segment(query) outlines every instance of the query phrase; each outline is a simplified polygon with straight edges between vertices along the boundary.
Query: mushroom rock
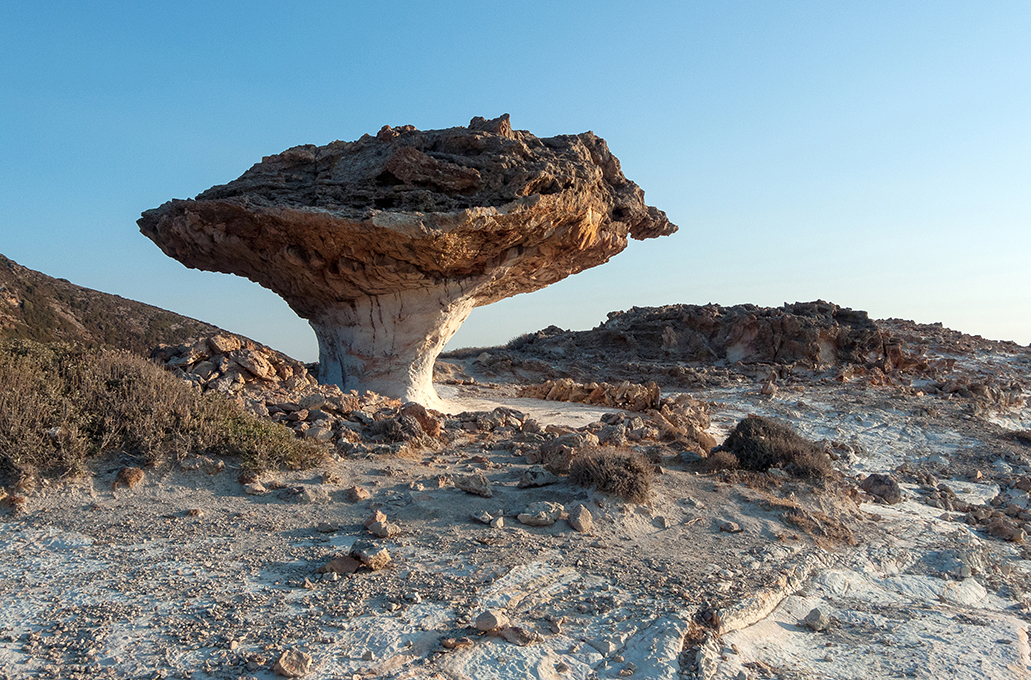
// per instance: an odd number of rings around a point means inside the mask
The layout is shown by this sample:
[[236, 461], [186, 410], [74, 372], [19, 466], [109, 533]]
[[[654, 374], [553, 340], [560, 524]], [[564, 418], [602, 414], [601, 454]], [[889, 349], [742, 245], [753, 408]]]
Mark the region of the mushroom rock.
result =
[[511, 128], [508, 115], [492, 120], [475, 117], [468, 126], [422, 132], [411, 126], [383, 127], [376, 136], [366, 135], [357, 141], [298, 146], [264, 159], [231, 183], [210, 188], [192, 200], [173, 200], [142, 214], [139, 229], [167, 254], [191, 268], [237, 274], [276, 292], [314, 328], [320, 347], [319, 380], [439, 407], [441, 403], [431, 383], [434, 359], [474, 307], [541, 288], [607, 260], [627, 247], [627, 237], [641, 240], [675, 233], [676, 228], [659, 209], [645, 205], [643, 190], [625, 178], [604, 140], [591, 133], [543, 138]]

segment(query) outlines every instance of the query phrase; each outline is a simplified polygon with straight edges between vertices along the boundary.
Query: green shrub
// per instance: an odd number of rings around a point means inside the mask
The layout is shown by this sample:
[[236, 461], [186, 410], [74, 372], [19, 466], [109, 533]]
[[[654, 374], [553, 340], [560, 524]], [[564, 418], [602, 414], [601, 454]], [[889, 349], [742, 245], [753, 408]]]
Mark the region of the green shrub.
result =
[[297, 440], [289, 429], [245, 412], [237, 403], [220, 395], [205, 395], [153, 364], [125, 351], [81, 348], [57, 343], [45, 344], [24, 340], [0, 341], [0, 485], [10, 484], [10, 477], [35, 471], [53, 475], [80, 475], [88, 459], [115, 451], [130, 453], [148, 463], [196, 452], [239, 457], [246, 468], [259, 469], [282, 465], [297, 468], [317, 464], [325, 450], [314, 443]]

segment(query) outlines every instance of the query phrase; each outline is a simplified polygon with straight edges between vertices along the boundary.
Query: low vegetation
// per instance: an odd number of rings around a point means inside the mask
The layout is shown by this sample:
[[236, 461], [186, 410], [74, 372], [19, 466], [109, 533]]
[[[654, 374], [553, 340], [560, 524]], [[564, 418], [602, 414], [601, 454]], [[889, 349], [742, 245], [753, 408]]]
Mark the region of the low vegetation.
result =
[[828, 455], [817, 445], [803, 438], [788, 425], [758, 416], [750, 416], [740, 421], [721, 446], [710, 455], [708, 462], [710, 469], [741, 469], [764, 472], [772, 468], [780, 468], [798, 477], [807, 478], [825, 478], [831, 476], [833, 472]]
[[147, 463], [197, 452], [240, 457], [244, 468], [258, 470], [279, 466], [301, 468], [315, 465], [325, 454], [320, 446], [296, 439], [289, 429], [245, 412], [233, 401], [219, 395], [204, 395], [155, 365], [128, 352], [22, 340], [0, 341], [0, 487], [32, 473], [71, 477], [83, 472], [89, 459], [120, 451]]
[[584, 454], [573, 459], [570, 465], [570, 481], [579, 486], [595, 488], [603, 492], [618, 496], [629, 502], [640, 503], [647, 501], [654, 473], [654, 466], [637, 452], [601, 448]]

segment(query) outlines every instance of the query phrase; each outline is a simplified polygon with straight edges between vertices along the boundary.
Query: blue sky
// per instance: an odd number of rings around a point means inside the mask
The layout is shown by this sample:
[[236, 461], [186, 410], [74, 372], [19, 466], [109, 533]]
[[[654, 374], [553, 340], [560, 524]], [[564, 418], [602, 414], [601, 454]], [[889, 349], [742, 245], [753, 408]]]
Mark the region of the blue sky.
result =
[[552, 324], [567, 328], [593, 328], [612, 310], [671, 303], [778, 304], [820, 298], [870, 312], [875, 318], [902, 317], [1028, 345], [1031, 340], [1031, 6], [1025, 2], [711, 2], [396, 3], [384, 2], [0, 2], [0, 253], [47, 274], [207, 320], [310, 361], [318, 357], [314, 335], [274, 294], [237, 277], [188, 270], [162, 254], [135, 227], [139, 212], [234, 179], [262, 157], [298, 144], [355, 139], [386, 124], [440, 129], [510, 112], [514, 127], [543, 136], [592, 130], [606, 139], [629, 177], [682, 229], [674, 237], [632, 244], [609, 262], [540, 291], [476, 309], [450, 346], [489, 345]]

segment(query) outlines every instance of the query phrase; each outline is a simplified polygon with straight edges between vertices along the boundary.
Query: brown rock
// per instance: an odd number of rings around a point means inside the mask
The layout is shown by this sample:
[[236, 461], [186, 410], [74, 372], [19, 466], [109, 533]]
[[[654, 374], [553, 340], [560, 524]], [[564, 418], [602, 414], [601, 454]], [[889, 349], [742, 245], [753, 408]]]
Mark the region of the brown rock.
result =
[[560, 504], [546, 501], [531, 503], [524, 512], [517, 515], [517, 519], [524, 525], [539, 527], [550, 526], [560, 519], [565, 512], [564, 507]]
[[317, 569], [317, 573], [327, 573], [348, 574], [355, 573], [361, 564], [358, 560], [349, 556], [341, 556], [333, 559]]
[[350, 556], [358, 560], [365, 566], [375, 571], [387, 567], [392, 562], [391, 557], [386, 548], [367, 541], [358, 541], [351, 547]]
[[479, 614], [474, 624], [475, 628], [481, 631], [487, 632], [495, 630], [509, 625], [509, 619], [504, 613], [499, 610], [488, 610]]
[[192, 200], [174, 200], [142, 215], [139, 228], [168, 254], [192, 268], [240, 274], [278, 293], [315, 329], [320, 345], [320, 380], [350, 389], [369, 390], [425, 404], [440, 404], [431, 382], [434, 359], [474, 307], [544, 287], [581, 270], [603, 263], [626, 247], [628, 238], [645, 239], [673, 233], [676, 229], [661, 212], [644, 204], [642, 190], [625, 178], [605, 142], [590, 132], [541, 140], [526, 131], [512, 131], [507, 116], [491, 121], [475, 118], [468, 127], [421, 132], [410, 127], [388, 128], [357, 141], [295, 147], [261, 161], [233, 183], [212, 188]]
[[401, 410], [401, 414], [410, 416], [416, 419], [424, 432], [431, 437], [437, 437], [441, 434], [442, 426], [441, 421], [437, 418], [430, 414], [426, 408], [419, 403], [411, 402], [404, 405]]
[[372, 534], [380, 538], [390, 538], [399, 535], [402, 531], [400, 526], [396, 524], [384, 521], [379, 521], [373, 523], [366, 528]]
[[353, 486], [346, 490], [346, 497], [348, 502], [355, 503], [365, 500], [371, 497], [371, 492], [366, 488], [358, 486]]
[[387, 521], [387, 516], [381, 510], [375, 509], [363, 523], [363, 527], [367, 528], [376, 523], [382, 523]]
[[302, 677], [310, 671], [312, 663], [312, 656], [299, 650], [291, 649], [283, 653], [276, 662], [273, 669], [275, 674], [283, 677], [294, 678]]

